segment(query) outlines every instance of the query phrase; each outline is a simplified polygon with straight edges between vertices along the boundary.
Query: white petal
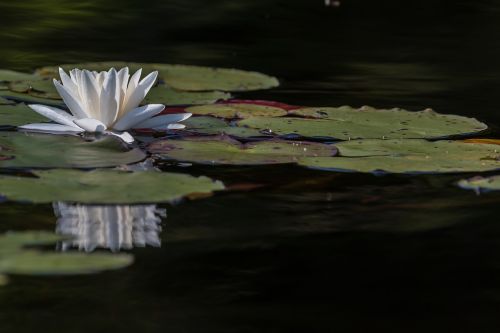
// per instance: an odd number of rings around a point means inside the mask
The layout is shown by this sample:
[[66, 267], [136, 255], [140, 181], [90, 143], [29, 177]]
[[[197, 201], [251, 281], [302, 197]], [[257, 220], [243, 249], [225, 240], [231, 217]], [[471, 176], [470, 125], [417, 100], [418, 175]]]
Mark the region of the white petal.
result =
[[129, 68], [127, 67], [123, 67], [117, 74], [117, 86], [119, 106], [118, 107], [118, 113], [119, 113], [123, 106], [125, 102], [125, 98], [127, 89], [127, 84], [130, 76], [129, 73]]
[[126, 130], [133, 127], [138, 124], [154, 116], [164, 110], [164, 105], [160, 104], [150, 104], [140, 107], [136, 108], [131, 111], [123, 116], [122, 118], [117, 121], [113, 127], [115, 130], [122, 131]]
[[174, 114], [162, 115], [148, 119], [134, 126], [134, 128], [153, 128], [165, 126], [169, 124], [180, 122], [189, 118], [192, 114], [190, 113], [180, 113], [178, 114]]
[[82, 72], [81, 92], [82, 104], [86, 104], [86, 111], [92, 118], [101, 120], [99, 96], [96, 80], [92, 73], [84, 69]]
[[107, 126], [111, 126], [112, 123], [116, 120], [118, 113], [118, 96], [116, 96], [117, 84], [117, 74], [116, 70], [112, 69], [106, 75], [106, 76], [101, 93], [100, 101], [101, 119]]
[[82, 119], [78, 119], [74, 121], [74, 123], [86, 131], [94, 133], [95, 132], [104, 132], [107, 128], [105, 124], [98, 120], [90, 118], [86, 118]]
[[110, 135], [115, 136], [119, 138], [125, 142], [129, 144], [133, 143], [135, 141], [132, 135], [131, 135], [127, 132], [117, 132], [107, 131], [106, 133]]
[[132, 91], [130, 95], [127, 96], [127, 100], [122, 110], [122, 114], [125, 114], [129, 112], [140, 104], [156, 81], [158, 75], [158, 71], [154, 71], [144, 78], [138, 85], [136, 89]]
[[63, 86], [56, 80], [54, 78], [54, 84], [58, 92], [62, 98], [65, 103], [68, 107], [73, 115], [78, 118], [87, 118], [88, 116], [80, 104], [80, 102], [76, 97], [72, 95], [72, 93]]
[[72, 94], [76, 96], [78, 92], [78, 89], [74, 82], [72, 80], [60, 66], [59, 68], [59, 72], [62, 83]]
[[70, 71], [70, 77], [74, 84], [77, 86], [79, 85], [79, 80], [81, 72], [82, 71], [78, 69], [74, 69]]
[[57, 124], [47, 123], [32, 123], [34, 124], [29, 124], [18, 127], [19, 130], [28, 131], [40, 132], [47, 133], [78, 133], [83, 132], [83, 129], [77, 127]]
[[31, 109], [43, 116], [57, 123], [68, 126], [77, 127], [74, 122], [77, 118], [76, 118], [65, 111], [60, 109], [44, 105], [32, 104], [33, 105], [28, 105]]

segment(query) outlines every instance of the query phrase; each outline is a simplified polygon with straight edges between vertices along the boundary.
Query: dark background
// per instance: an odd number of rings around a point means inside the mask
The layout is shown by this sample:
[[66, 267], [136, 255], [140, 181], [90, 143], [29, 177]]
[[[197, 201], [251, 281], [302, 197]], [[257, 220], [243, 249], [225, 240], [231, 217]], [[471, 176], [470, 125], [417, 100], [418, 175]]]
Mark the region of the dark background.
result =
[[[14, 277], [9, 286], [0, 289], [0, 327], [2, 332], [167, 332], [494, 332], [500, 323], [500, 227], [498, 217], [500, 194], [477, 195], [457, 188], [453, 183], [462, 176], [381, 176], [322, 173], [293, 167], [227, 168], [191, 167], [179, 171], [207, 175], [228, 182], [262, 182], [270, 185], [258, 191], [222, 194], [210, 198], [167, 207], [161, 248], [135, 249], [136, 263], [128, 269], [85, 277], [47, 278]], [[0, 7], [0, 68], [30, 71], [44, 65], [90, 61], [115, 60], [193, 64], [256, 70], [279, 77], [283, 85], [276, 90], [240, 94], [236, 97], [266, 99], [313, 106], [367, 105], [418, 110], [430, 107], [440, 112], [474, 116], [494, 127], [499, 124], [498, 99], [500, 91], [500, 2], [491, 0], [461, 1], [342, 0], [340, 7], [326, 7], [322, 0], [246, 0], [206, 1], [198, 0], [106, 1], [34, 0], [19, 2], [2, 0]], [[55, 229], [55, 219], [51, 205], [1, 204], [0, 209], [0, 231], [15, 229]]]

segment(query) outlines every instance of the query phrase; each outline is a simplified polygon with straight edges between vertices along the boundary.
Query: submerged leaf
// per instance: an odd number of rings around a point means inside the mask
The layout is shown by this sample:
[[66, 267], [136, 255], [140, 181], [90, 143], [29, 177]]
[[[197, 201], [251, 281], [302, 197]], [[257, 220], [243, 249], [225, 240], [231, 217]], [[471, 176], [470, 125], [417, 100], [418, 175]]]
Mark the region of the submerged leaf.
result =
[[[182, 65], [143, 63], [111, 62], [98, 62], [96, 63], [66, 64], [60, 66], [65, 70], [70, 70], [76, 68], [100, 71], [107, 70], [112, 67], [119, 68], [128, 66], [132, 72], [140, 68], [145, 72], [158, 71], [160, 79], [164, 81], [167, 85], [175, 89], [189, 91], [208, 91], [212, 90], [231, 91], [244, 91], [274, 88], [280, 84], [276, 78], [261, 73], [234, 69]], [[46, 77], [58, 77], [58, 67], [54, 66], [39, 68], [37, 73]]]
[[6, 175], [0, 175], [0, 194], [14, 201], [27, 201], [37, 203], [49, 203], [55, 201], [77, 202], [82, 203], [122, 204], [162, 202], [173, 202], [189, 195], [198, 193], [209, 194], [213, 191], [224, 190], [224, 184], [206, 177], [195, 177], [183, 174], [158, 172], [129, 172], [103, 169], [86, 172], [77, 170], [55, 169], [56, 170], [38, 171], [33, 173], [38, 178]]
[[252, 128], [269, 130], [279, 135], [293, 134], [306, 137], [332, 138], [341, 140], [360, 139], [411, 139], [418, 138], [433, 139], [459, 135], [466, 135], [480, 132], [487, 129], [487, 125], [474, 119], [461, 116], [439, 114], [431, 110], [413, 112], [400, 109], [380, 110], [369, 107], [364, 107], [357, 109], [345, 106], [337, 108], [305, 108], [290, 111], [290, 114], [307, 118], [281, 117], [277, 118], [265, 117], [256, 117], [243, 120], [237, 123], [241, 126], [247, 126]]
[[380, 172], [395, 173], [446, 173], [490, 171], [500, 169], [500, 151], [497, 145], [464, 143], [459, 141], [442, 141], [430, 142], [425, 140], [415, 139], [413, 140], [354, 140], [336, 144], [339, 151], [340, 157], [329, 158], [323, 157], [304, 158], [299, 161], [300, 165], [312, 168], [325, 170], [376, 173]]
[[82, 168], [111, 167], [126, 164], [134, 163], [145, 159], [146, 155], [139, 149], [130, 149], [124, 146], [120, 140], [107, 136], [98, 140], [90, 141], [86, 141], [79, 137], [74, 136], [52, 135], [38, 134], [18, 132], [0, 132], [0, 168], [17, 168], [21, 167], [40, 168]]
[[333, 156], [337, 153], [334, 146], [317, 143], [305, 142], [297, 142], [278, 140], [272, 140], [243, 144], [235, 140], [223, 136], [215, 138], [193, 138], [181, 140], [159, 140], [149, 145], [148, 150], [152, 153], [158, 154], [163, 158], [187, 162], [193, 162], [202, 164], [239, 165], [253, 165], [276, 164], [296, 163], [299, 158], [306, 157]]

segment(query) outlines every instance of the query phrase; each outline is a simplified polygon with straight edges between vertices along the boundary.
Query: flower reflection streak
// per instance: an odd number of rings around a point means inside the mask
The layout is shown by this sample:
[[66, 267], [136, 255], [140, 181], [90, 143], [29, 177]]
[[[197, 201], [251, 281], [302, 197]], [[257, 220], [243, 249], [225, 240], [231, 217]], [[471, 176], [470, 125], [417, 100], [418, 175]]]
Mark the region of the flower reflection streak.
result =
[[116, 252], [122, 249], [130, 249], [134, 247], [143, 247], [147, 246], [160, 247], [161, 243], [160, 237], [162, 217], [166, 217], [166, 210], [158, 208], [154, 205], [93, 205], [71, 204], [56, 201], [53, 205], [57, 221], [56, 233], [69, 236], [74, 238], [62, 243], [61, 249], [64, 251], [74, 247], [89, 252], [97, 248], [106, 248]]

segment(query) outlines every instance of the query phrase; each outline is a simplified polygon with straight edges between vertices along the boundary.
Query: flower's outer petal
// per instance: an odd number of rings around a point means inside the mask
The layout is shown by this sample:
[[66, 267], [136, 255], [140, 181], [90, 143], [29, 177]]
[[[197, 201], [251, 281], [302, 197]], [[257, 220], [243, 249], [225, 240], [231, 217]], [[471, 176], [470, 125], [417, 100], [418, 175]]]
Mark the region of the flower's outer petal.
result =
[[85, 131], [78, 127], [74, 126], [70, 126], [58, 124], [48, 123], [32, 123], [34, 124], [29, 124], [18, 127], [18, 129], [24, 131], [28, 131], [48, 133], [79, 133]]
[[162, 115], [148, 119], [134, 126], [134, 128], [154, 128], [166, 126], [166, 125], [175, 123], [180, 122], [189, 118], [192, 114], [190, 113], [181, 113], [177, 114], [174, 114]]
[[117, 132], [107, 131], [106, 133], [110, 135], [115, 136], [119, 138], [125, 142], [125, 143], [130, 144], [134, 142], [135, 141], [132, 135], [131, 135], [127, 132]]
[[87, 118], [88, 116], [80, 104], [80, 103], [77, 97], [75, 96], [68, 90], [56, 80], [54, 78], [54, 84], [56, 89], [62, 98], [65, 103], [68, 107], [73, 115], [78, 118]]
[[138, 106], [142, 101], [155, 83], [158, 75], [158, 71], [154, 71], [147, 76], [141, 81], [139, 83], [136, 89], [129, 95], [127, 100], [123, 108], [123, 116], [129, 112]]
[[160, 104], [149, 104], [144, 106], [136, 108], [131, 111], [123, 116], [122, 118], [117, 121], [113, 127], [116, 130], [120, 131], [124, 131], [134, 127], [136, 125], [152, 117], [153, 117], [159, 113], [164, 110], [164, 105]]
[[78, 94], [78, 88], [71, 78], [67, 75], [65, 71], [60, 67], [59, 68], [59, 72], [62, 84], [65, 87], [73, 94], [71, 95], [77, 96]]
[[88, 132], [95, 133], [100, 133], [104, 132], [107, 128], [105, 124], [98, 120], [90, 118], [86, 118], [82, 119], [78, 119], [74, 121], [76, 125], [77, 125], [83, 129]]
[[31, 109], [43, 116], [57, 123], [68, 126], [77, 127], [74, 122], [77, 118], [76, 118], [65, 111], [60, 109], [48, 106], [36, 104], [31, 104], [33, 105], [28, 105]]
[[117, 88], [117, 72], [113, 67], [106, 75], [105, 80], [103, 84], [103, 89], [101, 92], [100, 108], [101, 112], [101, 119], [107, 126], [111, 126], [111, 125], [116, 119], [118, 115], [119, 100], [116, 94]]

